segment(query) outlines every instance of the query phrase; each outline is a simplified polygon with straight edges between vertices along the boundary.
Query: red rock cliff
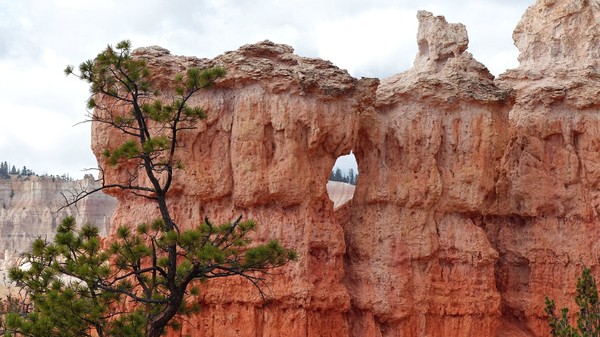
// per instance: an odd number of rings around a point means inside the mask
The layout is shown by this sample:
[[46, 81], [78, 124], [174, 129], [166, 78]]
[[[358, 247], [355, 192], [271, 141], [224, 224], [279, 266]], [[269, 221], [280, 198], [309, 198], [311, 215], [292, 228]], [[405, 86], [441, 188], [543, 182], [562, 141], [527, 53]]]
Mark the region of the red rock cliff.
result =
[[[413, 69], [381, 81], [368, 79], [357, 80], [328, 62], [296, 56], [290, 47], [266, 42], [245, 46], [211, 60], [173, 56], [157, 46], [135, 51], [148, 61], [164, 93], [169, 91], [172, 76], [192, 66], [224, 66], [229, 73], [213, 88], [198, 94], [193, 102], [207, 109], [209, 118], [182, 136], [180, 156], [185, 165], [173, 187], [172, 206], [178, 223], [195, 224], [206, 215], [216, 221], [230, 221], [240, 213], [260, 221], [258, 239], [276, 237], [300, 253], [301, 259], [272, 277], [269, 306], [264, 306], [259, 297], [244, 280], [230, 279], [208, 284], [201, 298], [205, 310], [184, 328], [182, 336], [346, 336], [350, 337], [485, 336], [547, 336], [543, 307], [544, 294], [556, 298], [560, 306], [570, 304], [576, 279], [584, 264], [599, 272], [597, 254], [600, 169], [599, 74], [600, 9], [596, 1], [572, 0], [541, 0], [528, 9], [513, 36], [521, 54], [519, 67], [495, 78], [467, 51], [468, 39], [465, 27], [419, 11], [418, 53]], [[354, 149], [360, 172], [353, 200], [334, 211], [325, 185], [335, 158]], [[134, 223], [155, 211], [150, 203], [112, 190], [119, 201], [113, 223]], [[118, 144], [118, 134], [94, 124], [93, 145], [99, 158], [104, 147]], [[109, 168], [101, 162], [108, 180], [127, 179], [125, 168]]]
[[501, 317], [501, 297], [496, 288], [495, 268], [499, 255], [487, 235], [481, 217], [493, 203], [497, 170], [506, 143], [507, 115], [510, 104], [509, 93], [497, 87], [487, 69], [466, 52], [468, 38], [464, 26], [447, 23], [443, 17], [435, 17], [427, 12], [419, 12], [419, 51], [413, 68], [406, 72], [384, 80], [378, 88], [375, 113], [362, 113], [355, 152], [360, 174], [354, 197], [351, 220], [345, 225], [347, 245], [346, 282], [352, 296], [352, 336], [495, 336]]
[[[179, 156], [187, 168], [179, 172], [172, 188], [171, 207], [178, 223], [193, 226], [206, 216], [217, 222], [231, 221], [240, 214], [256, 219], [260, 224], [258, 238], [279, 238], [282, 243], [297, 250], [301, 255], [301, 259], [274, 277], [268, 291], [272, 297], [268, 306], [264, 307], [260, 296], [250, 284], [241, 279], [230, 279], [211, 283], [203, 293], [204, 311], [182, 333], [197, 336], [330, 336], [349, 333], [346, 315], [350, 307], [350, 298], [343, 282], [345, 245], [342, 228], [335, 220], [332, 204], [327, 197], [326, 184], [336, 157], [349, 152], [356, 139], [359, 114], [372, 106], [378, 80], [357, 80], [328, 62], [295, 56], [290, 47], [269, 42], [260, 42], [223, 55], [211, 61], [173, 56], [163, 49], [156, 47], [137, 50], [137, 55], [148, 59], [154, 73], [163, 86], [162, 91], [168, 92], [168, 80], [187, 67], [219, 65], [227, 69], [228, 75], [214, 87], [196, 95], [193, 102], [206, 108], [209, 117], [195, 129], [181, 135]], [[155, 211], [152, 205], [130, 195], [112, 191], [119, 201], [113, 224], [134, 224]], [[119, 144], [119, 132], [94, 125], [94, 148], [99, 158], [103, 148]], [[109, 181], [126, 179], [130, 176], [123, 167], [112, 168], [105, 166], [105, 176]]]

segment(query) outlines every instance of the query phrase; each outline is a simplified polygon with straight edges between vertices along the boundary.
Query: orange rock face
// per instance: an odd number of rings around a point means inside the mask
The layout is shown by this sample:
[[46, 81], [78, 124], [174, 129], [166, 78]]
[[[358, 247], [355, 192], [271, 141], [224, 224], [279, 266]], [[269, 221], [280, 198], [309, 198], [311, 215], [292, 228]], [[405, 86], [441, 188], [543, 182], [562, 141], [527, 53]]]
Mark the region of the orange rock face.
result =
[[419, 54], [411, 70], [382, 81], [377, 92], [376, 113], [362, 115], [355, 152], [360, 173], [353, 203], [351, 220], [345, 225], [347, 250], [346, 281], [352, 296], [352, 336], [494, 336], [499, 326], [501, 314], [501, 295], [496, 288], [495, 267], [500, 255], [490, 241], [481, 218], [493, 203], [497, 167], [502, 157], [502, 150], [507, 141], [506, 133], [509, 93], [495, 86], [487, 69], [465, 52], [466, 33], [463, 26], [447, 24], [443, 18], [420, 11]]
[[[600, 116], [598, 46], [600, 31], [598, 6], [594, 1], [541, 0], [527, 10], [513, 37], [521, 52], [520, 67], [495, 78], [467, 51], [468, 41], [465, 27], [419, 11], [418, 53], [413, 69], [381, 81], [370, 79], [357, 80], [328, 62], [296, 56], [290, 47], [264, 41], [209, 60], [173, 56], [159, 46], [137, 50], [138, 57], [146, 58], [163, 92], [171, 90], [170, 78], [189, 67], [222, 65], [229, 72], [215, 87], [197, 94], [192, 103], [205, 107], [209, 118], [182, 135], [180, 157], [186, 168], [177, 175], [170, 204], [178, 223], [192, 226], [206, 216], [216, 221], [230, 221], [240, 214], [259, 220], [258, 240], [275, 237], [299, 252], [300, 260], [272, 276], [267, 306], [249, 284], [234, 278], [206, 284], [201, 300], [205, 310], [184, 327], [181, 336], [328, 336], [345, 337], [490, 336], [509, 337], [546, 336], [548, 332], [543, 311], [545, 294], [555, 298], [559, 306], [571, 305], [575, 282], [584, 264], [598, 272], [600, 192]], [[335, 209], [327, 194], [326, 181], [336, 158], [352, 150], [356, 156], [360, 173], [352, 200]], [[154, 212], [153, 205], [119, 191], [111, 191], [119, 200], [113, 224], [134, 223]], [[119, 144], [119, 134], [94, 124], [93, 146], [100, 159], [103, 148]], [[101, 163], [108, 181], [121, 181], [129, 176], [123, 167], [111, 168]]]

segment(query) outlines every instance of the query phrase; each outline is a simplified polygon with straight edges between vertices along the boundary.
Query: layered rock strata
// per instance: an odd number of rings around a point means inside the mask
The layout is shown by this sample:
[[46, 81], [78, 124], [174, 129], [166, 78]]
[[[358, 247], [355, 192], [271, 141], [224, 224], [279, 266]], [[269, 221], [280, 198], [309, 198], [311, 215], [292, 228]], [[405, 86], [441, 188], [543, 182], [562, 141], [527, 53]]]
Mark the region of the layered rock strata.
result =
[[59, 210], [66, 202], [72, 193], [84, 190], [91, 190], [100, 186], [90, 175], [81, 180], [66, 180], [48, 176], [14, 176], [9, 179], [0, 179], [0, 278], [4, 279], [5, 271], [15, 263], [24, 252], [28, 251], [33, 240], [39, 237], [52, 241], [57, 227], [65, 216], [70, 215], [74, 216], [78, 224], [90, 223], [98, 227], [102, 235], [108, 235], [111, 216], [116, 205], [116, 199], [102, 193], [95, 193], [84, 199], [74, 206]]
[[[600, 170], [598, 56], [600, 5], [594, 0], [540, 0], [526, 11], [513, 36], [521, 53], [520, 66], [496, 78], [468, 52], [467, 28], [426, 12], [419, 12], [418, 54], [412, 69], [384, 80], [353, 78], [327, 61], [296, 56], [290, 47], [265, 41], [210, 60], [175, 56], [158, 46], [136, 50], [137, 57], [146, 58], [163, 93], [173, 89], [170, 79], [190, 66], [223, 66], [229, 73], [213, 87], [196, 95], [192, 103], [205, 107], [209, 117], [195, 130], [187, 130], [180, 141], [185, 170], [179, 172], [170, 198], [177, 222], [191, 226], [207, 216], [217, 221], [230, 221], [239, 214], [259, 220], [258, 240], [276, 237], [299, 252], [301, 259], [272, 277], [268, 306], [243, 280], [231, 279], [207, 284], [200, 299], [205, 310], [182, 329], [182, 336], [405, 336], [545, 336], [548, 331], [543, 311], [543, 296], [550, 295], [561, 305], [568, 305], [583, 264], [599, 271], [597, 252]], [[336, 157], [354, 151], [360, 172], [353, 199], [335, 209], [327, 195], [326, 182]], [[133, 224], [157, 210], [140, 198], [118, 191], [110, 191], [119, 201], [114, 219], [116, 224]], [[93, 147], [101, 161], [101, 151], [120, 142], [119, 134], [94, 124]], [[108, 181], [120, 182], [129, 177], [124, 167], [111, 168], [102, 163]]]

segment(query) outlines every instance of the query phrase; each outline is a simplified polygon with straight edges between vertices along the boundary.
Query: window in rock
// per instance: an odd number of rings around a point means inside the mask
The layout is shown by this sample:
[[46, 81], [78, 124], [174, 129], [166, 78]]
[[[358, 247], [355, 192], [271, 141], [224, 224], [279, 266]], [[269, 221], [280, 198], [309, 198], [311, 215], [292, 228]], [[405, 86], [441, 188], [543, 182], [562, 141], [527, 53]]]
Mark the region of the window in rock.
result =
[[333, 168], [332, 168], [327, 186], [327, 190], [329, 197], [334, 203], [334, 209], [339, 207], [351, 200], [353, 196], [358, 175], [358, 171], [356, 159], [352, 153], [348, 155], [340, 156], [336, 161]]

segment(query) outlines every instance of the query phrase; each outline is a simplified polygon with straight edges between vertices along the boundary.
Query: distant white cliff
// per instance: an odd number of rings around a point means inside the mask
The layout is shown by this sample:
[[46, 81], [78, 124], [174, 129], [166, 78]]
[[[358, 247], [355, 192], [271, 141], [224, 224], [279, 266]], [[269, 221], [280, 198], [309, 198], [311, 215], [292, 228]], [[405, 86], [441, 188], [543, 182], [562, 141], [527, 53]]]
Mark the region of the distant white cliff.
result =
[[85, 198], [74, 206], [59, 210], [66, 202], [63, 195], [68, 195], [74, 191], [91, 190], [98, 186], [91, 175], [81, 180], [68, 180], [47, 176], [23, 176], [11, 175], [11, 179], [0, 179], [0, 283], [6, 271], [22, 254], [28, 250], [32, 241], [39, 237], [51, 241], [58, 225], [66, 215], [73, 215], [79, 225], [89, 223], [98, 227], [102, 236], [107, 236], [111, 217], [117, 200], [101, 192], [94, 193]]

